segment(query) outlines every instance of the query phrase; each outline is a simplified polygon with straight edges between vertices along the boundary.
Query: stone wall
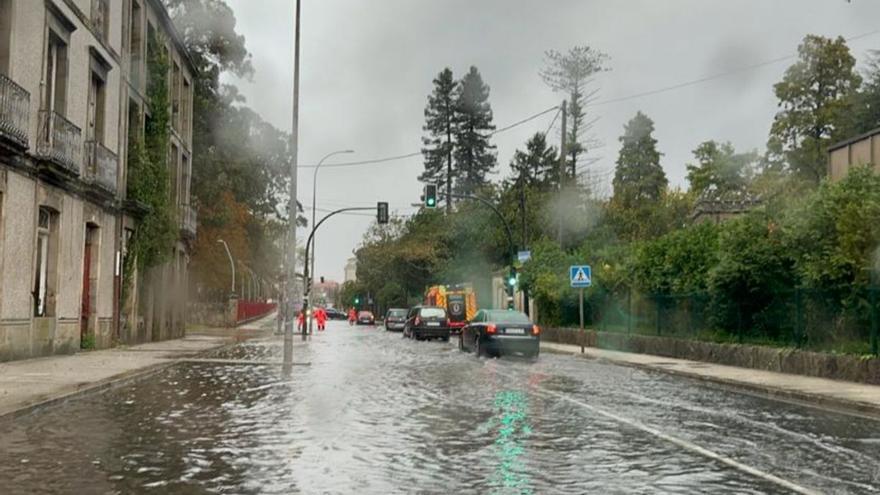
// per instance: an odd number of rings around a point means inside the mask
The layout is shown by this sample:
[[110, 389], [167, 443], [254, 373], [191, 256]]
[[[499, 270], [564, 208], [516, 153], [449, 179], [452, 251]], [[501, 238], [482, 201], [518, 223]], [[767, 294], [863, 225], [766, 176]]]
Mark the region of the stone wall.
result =
[[635, 353], [641, 353], [777, 372], [880, 385], [880, 358], [865, 358], [860, 356], [812, 352], [788, 348], [734, 344], [722, 344], [664, 337], [637, 335], [587, 330], [547, 328], [542, 330], [542, 339], [547, 341]]

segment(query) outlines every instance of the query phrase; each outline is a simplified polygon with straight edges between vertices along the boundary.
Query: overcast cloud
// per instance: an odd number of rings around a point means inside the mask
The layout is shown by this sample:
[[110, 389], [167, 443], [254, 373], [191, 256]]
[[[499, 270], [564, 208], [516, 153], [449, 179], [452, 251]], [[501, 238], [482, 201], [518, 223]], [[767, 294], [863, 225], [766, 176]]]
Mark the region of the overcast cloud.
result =
[[[610, 71], [597, 77], [600, 102], [661, 88], [795, 53], [798, 44], [806, 33], [849, 37], [880, 30], [880, 1], [866, 0], [583, 0], [303, 0], [300, 164], [312, 164], [331, 151], [352, 148], [357, 154], [337, 157], [337, 161], [380, 158], [420, 150], [424, 108], [433, 77], [447, 65], [460, 77], [472, 64], [478, 67], [490, 88], [496, 126], [501, 127], [558, 104], [564, 97], [549, 90], [538, 76], [545, 50], [587, 44], [610, 55]], [[776, 108], [772, 90], [791, 59], [682, 89], [593, 107], [592, 115], [600, 117], [594, 133], [605, 145], [592, 153], [600, 159], [591, 168], [609, 189], [623, 124], [640, 109], [654, 120], [663, 166], [673, 185], [686, 186], [685, 167], [698, 143], [710, 139], [729, 140], [739, 149], [762, 149]], [[256, 72], [251, 81], [236, 81], [249, 104], [272, 124], [289, 131], [291, 117], [293, 0], [226, 0], [236, 12], [239, 30], [246, 38]], [[345, 206], [368, 206], [385, 199], [400, 214], [410, 214], [420, 195], [420, 157], [360, 167], [322, 169], [318, 182], [318, 209], [330, 209]], [[371, 218], [349, 215], [332, 220], [318, 237], [317, 274], [341, 281], [345, 262], [359, 242]], [[533, 133], [546, 130], [553, 113], [497, 136], [499, 179], [507, 174], [510, 157]], [[868, 50], [880, 48], [880, 33], [849, 42], [860, 64]], [[299, 174], [299, 197], [308, 207], [312, 197], [312, 169], [304, 169]]]

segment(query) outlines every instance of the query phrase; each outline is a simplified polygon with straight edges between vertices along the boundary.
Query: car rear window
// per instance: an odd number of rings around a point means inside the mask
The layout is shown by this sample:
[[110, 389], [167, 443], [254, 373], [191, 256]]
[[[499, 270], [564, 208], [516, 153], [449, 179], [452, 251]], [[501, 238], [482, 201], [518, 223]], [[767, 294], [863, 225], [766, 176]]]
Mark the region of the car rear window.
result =
[[359, 313], [359, 316], [363, 317], [367, 317], [372, 316], [372, 313], [367, 311], [363, 311]]
[[446, 312], [441, 308], [422, 308], [420, 311], [420, 315], [427, 318], [430, 317], [437, 317], [442, 318], [446, 316]]
[[405, 310], [390, 310], [388, 314], [389, 317], [402, 317], [406, 315], [407, 311]]
[[528, 317], [523, 313], [516, 311], [492, 311], [489, 315], [489, 321], [501, 323], [527, 324], [531, 323]]

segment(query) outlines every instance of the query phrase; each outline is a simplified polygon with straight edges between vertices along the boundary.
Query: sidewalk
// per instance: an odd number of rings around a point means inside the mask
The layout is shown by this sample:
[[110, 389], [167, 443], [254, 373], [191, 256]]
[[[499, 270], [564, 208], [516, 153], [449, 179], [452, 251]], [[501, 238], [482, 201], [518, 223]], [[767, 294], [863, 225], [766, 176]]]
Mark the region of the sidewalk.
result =
[[773, 372], [643, 354], [621, 352], [585, 347], [582, 354], [580, 346], [543, 342], [540, 347], [545, 351], [578, 355], [611, 363], [669, 373], [721, 384], [744, 391], [778, 399], [789, 400], [840, 410], [855, 411], [880, 418], [880, 386], [867, 385], [863, 384]]
[[248, 338], [270, 334], [268, 321], [274, 321], [274, 314], [236, 329], [206, 329], [190, 330], [185, 338], [81, 353], [63, 356], [56, 356], [0, 363], [0, 421], [28, 413], [35, 408], [59, 403], [74, 397], [120, 384], [148, 373], [158, 371], [174, 364], [180, 360]]

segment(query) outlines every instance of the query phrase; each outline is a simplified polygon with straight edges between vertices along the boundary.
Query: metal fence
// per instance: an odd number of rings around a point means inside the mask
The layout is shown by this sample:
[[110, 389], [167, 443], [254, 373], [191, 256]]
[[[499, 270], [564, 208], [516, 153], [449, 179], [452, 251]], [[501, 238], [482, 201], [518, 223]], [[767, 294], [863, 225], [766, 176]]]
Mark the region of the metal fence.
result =
[[[740, 301], [733, 300], [709, 293], [671, 294], [644, 294], [636, 292], [610, 293], [593, 292], [587, 300], [587, 323], [598, 330], [648, 335], [666, 336], [720, 342], [733, 342], [785, 346], [818, 351], [878, 355], [878, 326], [880, 322], [880, 287], [850, 286], [830, 289], [808, 289], [802, 288], [768, 294], [754, 294]], [[566, 320], [571, 323], [571, 310], [565, 310]]]

